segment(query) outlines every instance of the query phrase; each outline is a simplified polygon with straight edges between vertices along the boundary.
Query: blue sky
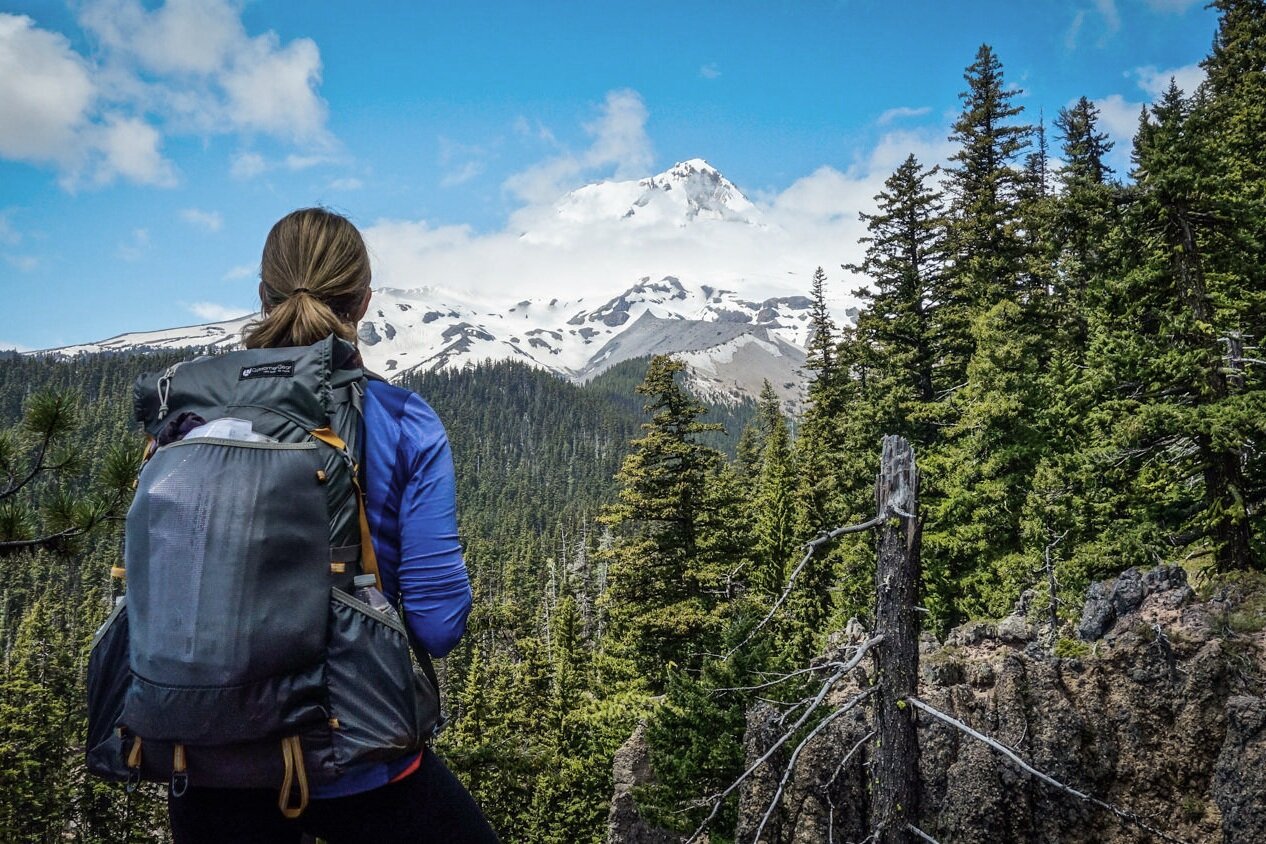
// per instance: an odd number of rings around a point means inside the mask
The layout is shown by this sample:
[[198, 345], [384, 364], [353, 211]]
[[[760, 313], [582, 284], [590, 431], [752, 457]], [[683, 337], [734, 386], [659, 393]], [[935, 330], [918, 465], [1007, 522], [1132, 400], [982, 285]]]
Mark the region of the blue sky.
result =
[[[930, 163], [942, 158], [966, 68], [982, 41], [994, 46], [1032, 121], [1084, 95], [1100, 104], [1104, 126], [1118, 141], [1115, 162], [1124, 169], [1137, 112], [1173, 74], [1187, 90], [1198, 83], [1217, 20], [1198, 0], [1092, 0], [1068, 2], [744, 2], [247, 2], [228, 0], [0, 2], [0, 279], [6, 304], [0, 321], [0, 347], [43, 348], [99, 339], [123, 332], [202, 322], [253, 308], [259, 248], [272, 221], [293, 208], [320, 202], [345, 212], [366, 230], [379, 261], [378, 278], [402, 286], [424, 285], [428, 263], [408, 261], [412, 240], [446, 244], [448, 264], [481, 261], [481, 244], [517, 225], [565, 191], [598, 179], [646, 177], [686, 158], [706, 158], [764, 208], [793, 210], [823, 237], [853, 238], [856, 217], [881, 181], [909, 151]], [[839, 265], [832, 252], [815, 262]]]

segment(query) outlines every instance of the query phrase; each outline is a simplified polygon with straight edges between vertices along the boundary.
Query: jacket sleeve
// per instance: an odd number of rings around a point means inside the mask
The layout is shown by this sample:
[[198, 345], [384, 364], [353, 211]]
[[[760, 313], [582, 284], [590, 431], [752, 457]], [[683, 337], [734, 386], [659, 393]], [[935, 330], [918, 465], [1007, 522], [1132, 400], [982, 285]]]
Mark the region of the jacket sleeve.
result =
[[471, 604], [471, 588], [458, 537], [456, 513], [455, 474], [446, 434], [435, 412], [418, 397], [412, 395], [405, 406], [404, 426], [408, 464], [399, 513], [399, 550], [398, 584], [407, 621], [412, 632], [432, 656], [443, 657], [454, 647], [464, 632]]

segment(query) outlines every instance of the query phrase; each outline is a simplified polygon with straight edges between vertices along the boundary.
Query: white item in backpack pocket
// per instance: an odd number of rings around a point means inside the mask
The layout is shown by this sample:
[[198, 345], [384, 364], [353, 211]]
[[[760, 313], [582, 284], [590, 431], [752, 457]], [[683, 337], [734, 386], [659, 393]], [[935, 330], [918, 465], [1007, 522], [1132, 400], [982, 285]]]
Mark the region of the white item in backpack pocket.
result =
[[250, 421], [233, 417], [223, 417], [204, 424], [188, 432], [183, 439], [188, 439], [202, 437], [251, 442], [278, 442], [274, 438], [255, 432]]

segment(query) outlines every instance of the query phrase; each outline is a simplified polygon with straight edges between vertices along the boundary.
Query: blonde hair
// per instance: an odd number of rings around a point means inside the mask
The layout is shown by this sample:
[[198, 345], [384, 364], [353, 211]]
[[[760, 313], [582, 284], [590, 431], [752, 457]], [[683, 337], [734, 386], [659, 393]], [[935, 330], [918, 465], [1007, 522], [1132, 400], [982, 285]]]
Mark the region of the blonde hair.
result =
[[306, 208], [292, 212], [281, 219], [270, 230], [263, 249], [260, 272], [263, 316], [246, 327], [244, 343], [247, 348], [258, 348], [308, 345], [334, 334], [355, 343], [357, 312], [370, 285], [371, 275], [369, 256], [360, 232], [347, 218], [323, 208]]

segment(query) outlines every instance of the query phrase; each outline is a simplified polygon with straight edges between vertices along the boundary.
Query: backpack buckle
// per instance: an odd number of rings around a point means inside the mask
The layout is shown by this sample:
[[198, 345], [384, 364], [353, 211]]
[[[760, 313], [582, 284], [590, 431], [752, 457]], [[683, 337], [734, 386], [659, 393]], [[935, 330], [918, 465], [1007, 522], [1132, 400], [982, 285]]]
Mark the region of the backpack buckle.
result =
[[170, 795], [175, 798], [180, 798], [186, 793], [188, 786], [188, 776], [187, 772], [173, 772], [170, 784]]
[[130, 794], [135, 792], [140, 782], [140, 773], [139, 769], [132, 769], [130, 772], [126, 781], [125, 788], [126, 793]]

